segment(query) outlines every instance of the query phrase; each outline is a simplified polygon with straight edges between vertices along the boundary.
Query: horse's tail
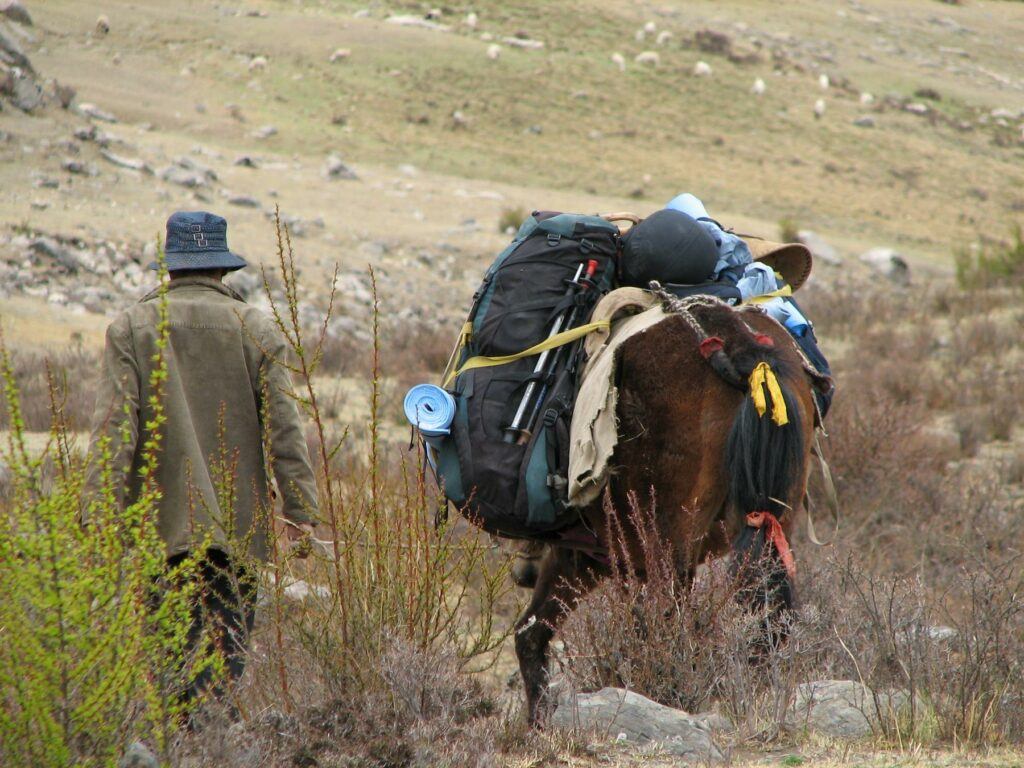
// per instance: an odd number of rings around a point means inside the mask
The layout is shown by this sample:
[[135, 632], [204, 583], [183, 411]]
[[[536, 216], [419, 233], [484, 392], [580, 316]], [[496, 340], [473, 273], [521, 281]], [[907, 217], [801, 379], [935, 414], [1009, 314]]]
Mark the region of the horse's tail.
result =
[[774, 566], [767, 574], [767, 589], [759, 591], [763, 598], [789, 607], [793, 604], [795, 566], [780, 521], [786, 513], [793, 514], [786, 502], [800, 495], [793, 492], [804, 473], [805, 443], [801, 412], [782, 362], [768, 349], [748, 363], [749, 371], [737, 367], [737, 371], [746, 381], [746, 394], [733, 422], [727, 442], [725, 457], [728, 482], [728, 497], [731, 513], [743, 516], [740, 532], [733, 544], [735, 569], [760, 564], [766, 556]]

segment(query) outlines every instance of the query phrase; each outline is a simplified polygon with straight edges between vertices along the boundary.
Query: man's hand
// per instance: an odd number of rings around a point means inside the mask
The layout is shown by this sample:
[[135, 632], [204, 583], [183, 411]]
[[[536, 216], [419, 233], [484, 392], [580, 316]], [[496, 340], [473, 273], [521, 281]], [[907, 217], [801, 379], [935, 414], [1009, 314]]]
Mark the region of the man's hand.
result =
[[291, 555], [304, 560], [310, 553], [314, 531], [313, 525], [306, 523], [298, 523], [286, 520], [285, 529]]

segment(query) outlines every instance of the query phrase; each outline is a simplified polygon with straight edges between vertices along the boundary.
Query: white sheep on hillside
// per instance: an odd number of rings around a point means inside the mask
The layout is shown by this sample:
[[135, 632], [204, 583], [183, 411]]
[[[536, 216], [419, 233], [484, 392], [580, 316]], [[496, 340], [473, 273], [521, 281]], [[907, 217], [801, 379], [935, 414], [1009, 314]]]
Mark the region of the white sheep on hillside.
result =
[[616, 65], [620, 71], [620, 72], [624, 72], [626, 68], [626, 61], [623, 55], [618, 52], [614, 52], [611, 56], [612, 63]]
[[697, 77], [710, 77], [713, 72], [712, 67], [706, 62], [701, 60], [701, 61], [696, 62], [693, 68], [693, 75]]

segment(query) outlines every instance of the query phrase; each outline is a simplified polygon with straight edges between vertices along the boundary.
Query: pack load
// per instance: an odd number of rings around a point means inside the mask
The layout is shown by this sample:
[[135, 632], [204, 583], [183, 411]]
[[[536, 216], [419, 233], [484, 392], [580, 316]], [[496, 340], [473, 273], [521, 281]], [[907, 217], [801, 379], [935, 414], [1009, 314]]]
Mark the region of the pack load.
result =
[[[811, 253], [801, 244], [775, 244], [729, 232], [708, 217], [699, 199], [683, 194], [643, 221], [629, 214], [598, 216], [534, 211], [487, 270], [439, 386], [421, 384], [409, 391], [405, 401], [405, 414], [424, 440], [428, 460], [445, 497], [470, 520], [490, 533], [515, 538], [543, 539], [556, 536], [579, 518], [569, 501], [570, 430], [585, 356], [583, 339], [595, 331], [609, 329], [609, 319], [590, 320], [597, 301], [614, 288], [630, 285], [645, 289], [653, 279], [678, 297], [709, 293], [729, 303], [756, 302], [788, 328], [816, 368], [828, 375], [828, 365], [816, 347], [813, 330], [789, 295], [808, 278]], [[615, 220], [630, 219], [634, 226], [622, 234]]]
[[[523, 223], [511, 244], [499, 255], [486, 272], [444, 376], [443, 387], [454, 401], [454, 412], [447, 434], [435, 428], [427, 438], [428, 456], [445, 497], [475, 523], [491, 533], [513, 537], [534, 537], [563, 528], [577, 515], [568, 506], [569, 429], [576, 393], [581, 339], [594, 329], [587, 322], [594, 304], [614, 283], [619, 227], [602, 217], [536, 211]], [[425, 400], [420, 411], [415, 400], [405, 408], [415, 425], [440, 407]]]

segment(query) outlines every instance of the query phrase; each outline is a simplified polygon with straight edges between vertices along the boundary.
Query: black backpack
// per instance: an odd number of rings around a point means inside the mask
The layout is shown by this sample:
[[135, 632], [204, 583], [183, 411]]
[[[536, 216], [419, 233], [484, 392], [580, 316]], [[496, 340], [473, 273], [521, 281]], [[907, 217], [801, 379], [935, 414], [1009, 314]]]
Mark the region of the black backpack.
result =
[[[613, 286], [619, 234], [617, 226], [599, 217], [537, 211], [524, 222], [512, 243], [492, 262], [476, 295], [443, 385], [455, 399], [456, 409], [450, 433], [428, 451], [443, 494], [470, 520], [493, 534], [518, 538], [540, 538], [575, 521], [577, 515], [568, 505], [569, 428], [575, 399], [583, 338], [591, 329], [587, 324], [595, 302]], [[547, 357], [543, 371], [534, 371], [546, 347]]]

